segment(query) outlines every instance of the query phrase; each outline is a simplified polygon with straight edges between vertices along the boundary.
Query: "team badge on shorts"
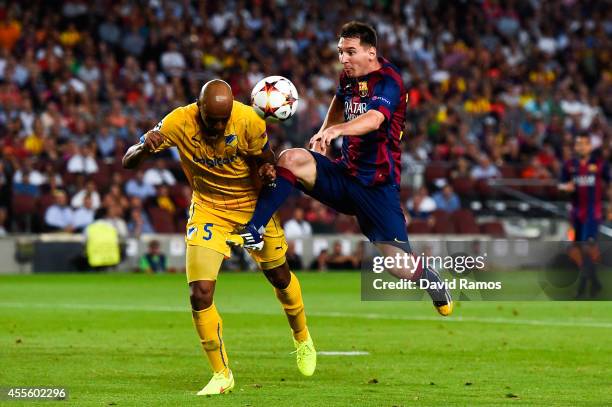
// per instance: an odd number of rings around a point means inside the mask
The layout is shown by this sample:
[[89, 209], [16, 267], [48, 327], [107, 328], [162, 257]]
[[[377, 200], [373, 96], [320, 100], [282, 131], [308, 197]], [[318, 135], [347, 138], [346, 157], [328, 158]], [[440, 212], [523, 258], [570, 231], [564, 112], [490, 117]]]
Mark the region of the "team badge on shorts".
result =
[[187, 233], [187, 239], [191, 239], [193, 235], [197, 233], [197, 226], [192, 226], [188, 228]]

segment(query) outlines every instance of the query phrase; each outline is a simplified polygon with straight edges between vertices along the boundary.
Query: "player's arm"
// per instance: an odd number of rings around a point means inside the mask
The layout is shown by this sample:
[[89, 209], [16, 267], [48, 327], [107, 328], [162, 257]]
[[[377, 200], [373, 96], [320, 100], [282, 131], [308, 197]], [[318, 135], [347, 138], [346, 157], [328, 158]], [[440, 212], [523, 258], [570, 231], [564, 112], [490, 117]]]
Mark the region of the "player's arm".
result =
[[400, 85], [397, 81], [390, 77], [385, 77], [375, 85], [372, 96], [366, 107], [365, 113], [349, 121], [331, 126], [322, 132], [319, 141], [322, 149], [326, 149], [332, 140], [340, 136], [358, 137], [379, 129], [386, 119], [388, 122], [400, 103], [401, 95]]
[[325, 149], [321, 148], [321, 146], [319, 142], [323, 136], [323, 132], [330, 127], [338, 124], [342, 123], [344, 119], [342, 102], [338, 96], [334, 95], [322, 125], [318, 132], [312, 137], [309, 143], [309, 148], [313, 150], [322, 154], [325, 154]]
[[185, 116], [183, 109], [180, 107], [175, 109], [163, 118], [153, 129], [149, 131], [140, 138], [139, 143], [132, 145], [125, 154], [122, 160], [123, 167], [127, 169], [132, 169], [136, 168], [146, 159], [152, 155], [172, 146], [176, 145], [175, 140], [181, 137]]
[[570, 193], [574, 192], [575, 188], [575, 186], [573, 182], [569, 182], [565, 183], [562, 183], [558, 185], [558, 189], [561, 191]]
[[244, 152], [248, 157], [250, 162], [254, 164], [255, 170], [262, 183], [267, 185], [273, 183], [276, 177], [276, 173], [275, 169], [276, 159], [275, 155], [270, 146], [266, 130], [266, 125], [265, 121], [255, 114], [251, 109], [248, 114], [249, 118], [246, 137], [247, 145]]
[[164, 138], [162, 134], [157, 130], [151, 130], [144, 135], [144, 141], [133, 145], [126, 152], [122, 159], [122, 164], [124, 168], [129, 169], [137, 168], [142, 162], [154, 154], [154, 151], [163, 144]]
[[[365, 113], [347, 122], [331, 126], [325, 130], [320, 135], [320, 144], [325, 148], [329, 146], [332, 140], [342, 135], [352, 137], [356, 137], [364, 135], [378, 129], [385, 122], [385, 116], [380, 112], [376, 110], [370, 110]], [[313, 139], [317, 138], [318, 134]]]
[[335, 95], [332, 100], [323, 123], [318, 133], [320, 133], [329, 127], [333, 125], [339, 124], [344, 121], [343, 108], [341, 100]]
[[571, 193], [575, 191], [575, 186], [571, 178], [570, 172], [568, 166], [569, 168], [569, 164], [565, 164], [562, 169], [561, 178], [560, 182], [558, 185], [558, 189], [563, 192]]
[[263, 184], [268, 185], [274, 182], [276, 178], [276, 169], [275, 171], [276, 158], [274, 153], [269, 146], [268, 142], [263, 150], [261, 154], [253, 157], [257, 169], [257, 173]]

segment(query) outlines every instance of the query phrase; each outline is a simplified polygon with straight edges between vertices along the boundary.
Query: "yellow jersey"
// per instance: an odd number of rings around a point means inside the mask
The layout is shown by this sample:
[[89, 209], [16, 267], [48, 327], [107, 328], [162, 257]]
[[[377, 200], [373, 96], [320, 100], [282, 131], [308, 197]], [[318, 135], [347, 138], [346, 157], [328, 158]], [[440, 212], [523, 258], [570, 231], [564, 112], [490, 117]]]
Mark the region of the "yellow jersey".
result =
[[207, 140], [202, 132], [201, 121], [196, 103], [177, 108], [164, 117], [153, 130], [159, 130], [164, 137], [163, 143], [154, 152], [158, 152], [173, 146], [177, 147], [180, 157], [182, 167], [193, 189], [192, 201], [196, 204], [213, 209], [224, 210], [253, 210], [257, 199], [257, 189], [248, 157], [261, 154], [268, 141], [265, 121], [258, 116], [250, 106], [234, 101], [230, 118], [227, 124], [224, 136], [213, 141]]

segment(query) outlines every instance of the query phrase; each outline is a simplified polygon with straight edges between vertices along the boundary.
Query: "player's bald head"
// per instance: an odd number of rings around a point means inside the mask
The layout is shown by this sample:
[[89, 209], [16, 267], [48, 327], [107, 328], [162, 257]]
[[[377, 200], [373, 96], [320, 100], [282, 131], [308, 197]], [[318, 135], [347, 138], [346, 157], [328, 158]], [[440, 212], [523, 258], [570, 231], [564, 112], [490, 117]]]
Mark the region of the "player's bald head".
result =
[[233, 95], [230, 85], [225, 81], [218, 79], [214, 79], [203, 85], [198, 98], [198, 102], [201, 114], [203, 116], [214, 118], [228, 118], [231, 114], [233, 103]]
[[226, 126], [231, 114], [233, 105], [233, 95], [230, 85], [224, 81], [219, 79], [215, 79], [205, 83], [200, 92], [197, 103], [199, 108], [200, 115], [204, 126], [204, 132], [207, 137], [214, 139], [223, 135]]

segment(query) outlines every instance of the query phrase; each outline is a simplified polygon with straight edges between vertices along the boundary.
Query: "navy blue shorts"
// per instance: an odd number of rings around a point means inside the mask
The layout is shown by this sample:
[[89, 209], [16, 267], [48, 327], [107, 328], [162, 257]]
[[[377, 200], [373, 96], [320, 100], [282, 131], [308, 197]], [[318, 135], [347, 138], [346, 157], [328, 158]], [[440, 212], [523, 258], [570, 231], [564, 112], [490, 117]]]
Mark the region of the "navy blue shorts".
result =
[[574, 240], [578, 242], [584, 242], [597, 239], [599, 224], [598, 220], [591, 219], [583, 222], [576, 220], [573, 221], [573, 226], [575, 234]]
[[399, 189], [392, 185], [365, 186], [356, 178], [347, 173], [341, 165], [316, 152], [310, 151], [315, 159], [317, 172], [315, 185], [312, 190], [308, 191], [299, 183], [297, 185], [303, 192], [341, 213], [356, 216], [362, 232], [371, 242], [382, 241], [399, 241], [408, 242], [405, 220], [401, 207]]

